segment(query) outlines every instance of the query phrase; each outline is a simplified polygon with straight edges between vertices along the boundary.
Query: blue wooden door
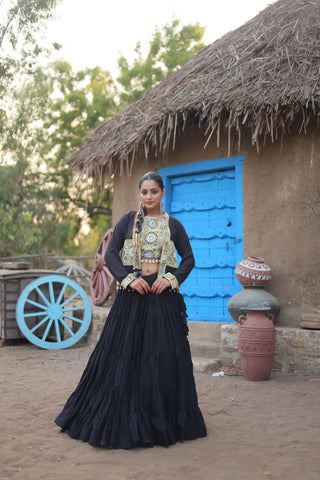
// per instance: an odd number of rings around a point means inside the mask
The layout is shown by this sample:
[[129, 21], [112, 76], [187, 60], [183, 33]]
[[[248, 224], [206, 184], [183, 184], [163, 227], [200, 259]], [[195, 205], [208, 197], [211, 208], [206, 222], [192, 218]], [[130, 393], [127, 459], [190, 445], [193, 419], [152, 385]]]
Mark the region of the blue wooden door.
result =
[[161, 169], [158, 172], [163, 176], [167, 193], [165, 198], [167, 211], [181, 221], [186, 229], [195, 255], [196, 265], [192, 272], [181, 287], [181, 292], [184, 296], [187, 307], [188, 319], [193, 321], [232, 322], [227, 310], [227, 302], [241, 287], [235, 276], [234, 270], [236, 265], [242, 258], [242, 180], [241, 176], [243, 157], [200, 162]]

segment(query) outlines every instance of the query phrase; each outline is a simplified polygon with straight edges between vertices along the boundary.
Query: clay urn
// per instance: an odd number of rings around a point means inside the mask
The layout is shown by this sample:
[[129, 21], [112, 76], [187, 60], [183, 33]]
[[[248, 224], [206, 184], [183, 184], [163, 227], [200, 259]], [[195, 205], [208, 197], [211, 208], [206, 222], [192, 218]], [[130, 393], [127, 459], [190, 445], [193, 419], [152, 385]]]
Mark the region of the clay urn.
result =
[[270, 308], [266, 307], [252, 306], [253, 307], [242, 306], [246, 314], [239, 317], [238, 338], [238, 346], [243, 374], [247, 380], [254, 381], [260, 381], [267, 380], [270, 375], [272, 367], [276, 342], [276, 336], [274, 324], [274, 315], [270, 312]]

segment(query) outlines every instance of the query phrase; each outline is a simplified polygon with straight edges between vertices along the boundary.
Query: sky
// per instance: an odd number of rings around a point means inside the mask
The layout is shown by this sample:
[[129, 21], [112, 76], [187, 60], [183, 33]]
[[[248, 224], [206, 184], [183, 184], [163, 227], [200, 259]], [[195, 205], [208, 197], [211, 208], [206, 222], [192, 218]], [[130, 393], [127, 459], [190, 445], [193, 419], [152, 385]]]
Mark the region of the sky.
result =
[[63, 47], [58, 56], [67, 60], [77, 70], [87, 67], [99, 66], [109, 71], [115, 77], [117, 73], [117, 61], [121, 53], [130, 63], [134, 57], [134, 49], [138, 40], [145, 46], [151, 38], [156, 26], [161, 27], [167, 23], [171, 23], [173, 16], [180, 19], [183, 25], [199, 22], [201, 26], [206, 26], [206, 31], [203, 41], [207, 44], [211, 43], [226, 33], [238, 27], [256, 15], [275, 0], [161, 0], [157, 2], [152, 0], [62, 0], [56, 11], [57, 19], [49, 24], [46, 33], [47, 40], [59, 42]]

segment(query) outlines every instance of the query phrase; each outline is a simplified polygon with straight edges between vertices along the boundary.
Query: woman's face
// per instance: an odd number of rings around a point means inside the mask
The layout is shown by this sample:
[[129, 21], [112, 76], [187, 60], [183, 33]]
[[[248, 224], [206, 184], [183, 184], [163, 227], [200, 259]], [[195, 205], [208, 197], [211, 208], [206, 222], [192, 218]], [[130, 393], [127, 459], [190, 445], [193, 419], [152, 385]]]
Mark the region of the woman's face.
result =
[[160, 186], [153, 180], [145, 180], [141, 185], [139, 192], [140, 199], [146, 210], [148, 214], [160, 214], [160, 207], [161, 201], [165, 194], [165, 189], [161, 190]]

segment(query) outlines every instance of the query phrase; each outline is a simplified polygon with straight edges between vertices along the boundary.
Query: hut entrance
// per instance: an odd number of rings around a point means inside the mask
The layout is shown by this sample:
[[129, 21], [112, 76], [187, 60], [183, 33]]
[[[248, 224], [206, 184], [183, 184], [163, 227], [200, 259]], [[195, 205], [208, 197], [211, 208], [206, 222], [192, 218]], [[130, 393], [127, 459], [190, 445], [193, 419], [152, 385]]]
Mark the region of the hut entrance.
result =
[[242, 259], [243, 249], [242, 232], [243, 228], [242, 213], [242, 165], [245, 157], [230, 158], [211, 160], [160, 169], [159, 173], [163, 177], [166, 190], [165, 202], [167, 211], [182, 222], [189, 236], [196, 260], [196, 266], [181, 287], [181, 292], [185, 299], [189, 320], [194, 321], [225, 322], [234, 322], [227, 312], [227, 303], [230, 297], [242, 289], [235, 276], [234, 269], [237, 263]]

